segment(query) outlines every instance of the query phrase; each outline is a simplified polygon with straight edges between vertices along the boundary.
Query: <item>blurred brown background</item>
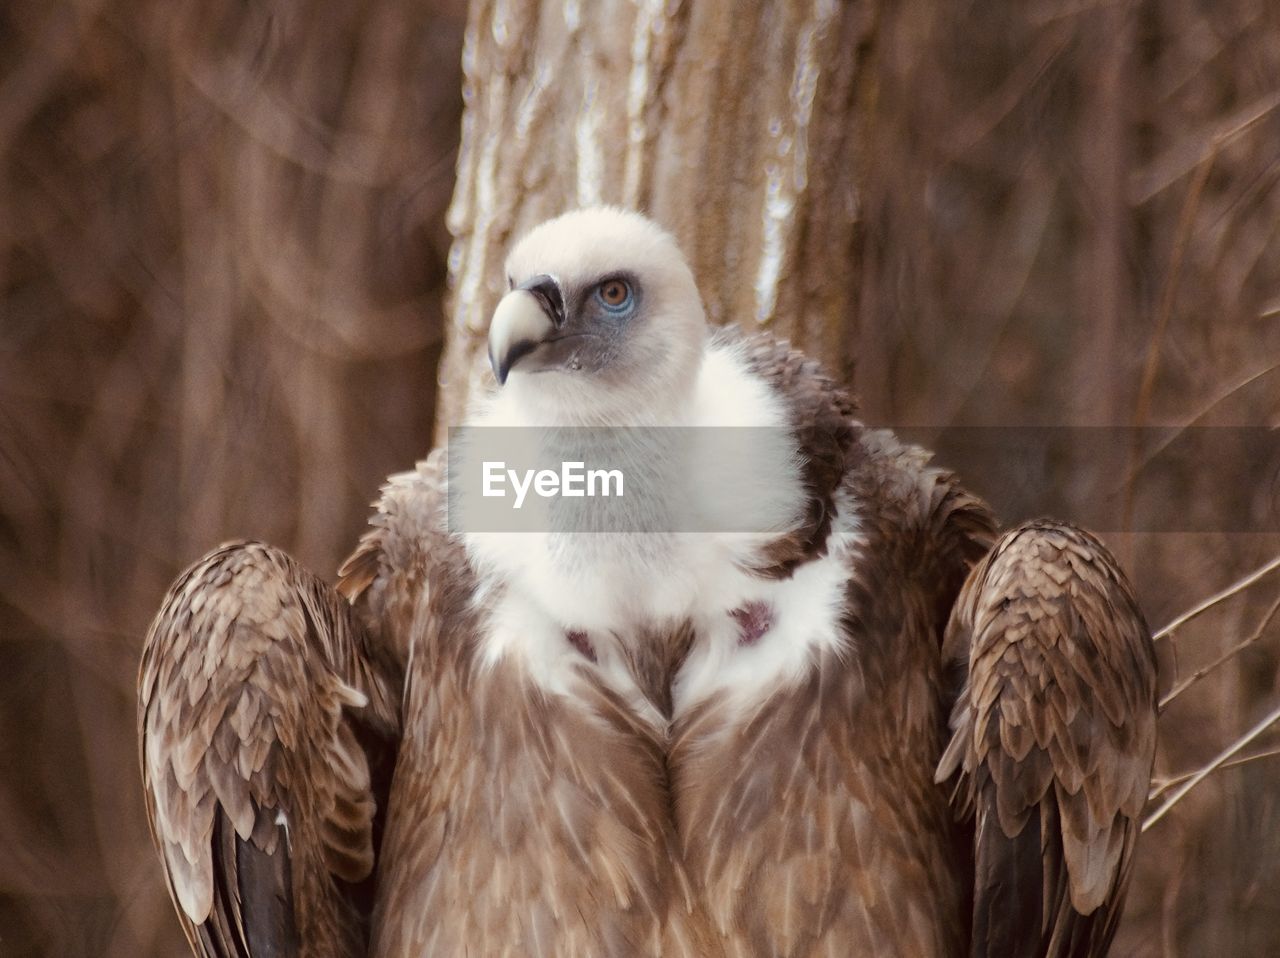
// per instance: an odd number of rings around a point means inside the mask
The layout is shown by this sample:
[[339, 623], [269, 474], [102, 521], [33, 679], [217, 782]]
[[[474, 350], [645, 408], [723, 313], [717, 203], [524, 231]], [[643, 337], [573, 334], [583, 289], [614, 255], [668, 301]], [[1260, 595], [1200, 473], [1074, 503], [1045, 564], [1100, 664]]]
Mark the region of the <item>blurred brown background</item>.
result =
[[[406, 467], [430, 446], [445, 318], [449, 205], [462, 106], [460, 60], [467, 13], [463, 0], [240, 3], [9, 0], [0, 10], [0, 955], [179, 955], [184, 949], [143, 819], [134, 727], [134, 681], [143, 632], [170, 580], [205, 549], [232, 536], [266, 538], [328, 575], [355, 541], [382, 476]], [[868, 420], [899, 425], [1276, 425], [1280, 383], [1280, 8], [1270, 0], [1045, 1], [942, 4], [909, 0], [875, 5], [862, 59], [857, 297], [844, 319], [839, 369], [851, 361]], [[1280, 954], [1280, 758], [1217, 772], [1147, 835], [1116, 955]], [[1280, 552], [1280, 536], [1234, 531], [1112, 533], [1156, 626]], [[1161, 775], [1196, 767], [1276, 703], [1277, 639], [1267, 625], [1259, 643], [1182, 696], [1162, 719]], [[1172, 529], [1207, 501], [1231, 496], [1241, 514], [1273, 508], [1276, 483], [1257, 483], [1245, 451], [1204, 463], [1148, 466], [1131, 481], [1164, 497]], [[1267, 579], [1179, 634], [1176, 666], [1184, 676], [1257, 629], [1280, 586]], [[1173, 681], [1174, 653], [1164, 646], [1165, 685]]]

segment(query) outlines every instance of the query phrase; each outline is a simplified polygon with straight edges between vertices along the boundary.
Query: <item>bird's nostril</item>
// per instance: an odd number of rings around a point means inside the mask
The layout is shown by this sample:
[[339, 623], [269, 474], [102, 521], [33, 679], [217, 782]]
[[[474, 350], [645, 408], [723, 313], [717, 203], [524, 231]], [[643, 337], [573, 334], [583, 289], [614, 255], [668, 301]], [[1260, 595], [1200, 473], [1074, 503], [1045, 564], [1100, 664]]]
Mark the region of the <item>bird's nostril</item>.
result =
[[562, 327], [567, 322], [563, 295], [558, 282], [552, 276], [545, 274], [538, 274], [520, 284], [517, 288], [528, 292], [536, 298], [546, 314], [557, 328]]

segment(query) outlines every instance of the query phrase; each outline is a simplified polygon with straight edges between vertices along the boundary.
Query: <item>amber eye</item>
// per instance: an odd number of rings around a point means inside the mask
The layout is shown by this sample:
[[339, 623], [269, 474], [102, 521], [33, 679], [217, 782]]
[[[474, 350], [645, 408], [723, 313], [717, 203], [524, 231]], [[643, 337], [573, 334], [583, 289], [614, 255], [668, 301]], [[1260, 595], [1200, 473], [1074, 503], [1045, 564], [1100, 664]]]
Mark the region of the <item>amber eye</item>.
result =
[[596, 295], [601, 304], [611, 312], [623, 312], [631, 305], [632, 297], [632, 292], [628, 282], [616, 278], [604, 281], [598, 288]]

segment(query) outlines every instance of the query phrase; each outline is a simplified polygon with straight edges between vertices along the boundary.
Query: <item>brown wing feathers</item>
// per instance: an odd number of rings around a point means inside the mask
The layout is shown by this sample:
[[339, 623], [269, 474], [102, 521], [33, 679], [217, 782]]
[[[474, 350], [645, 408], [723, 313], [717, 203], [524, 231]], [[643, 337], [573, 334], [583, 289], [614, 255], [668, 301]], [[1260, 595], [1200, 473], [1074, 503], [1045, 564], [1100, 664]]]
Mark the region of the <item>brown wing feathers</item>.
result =
[[388, 746], [398, 724], [395, 683], [374, 664], [343, 599], [280, 552], [254, 542], [222, 546], [195, 564], [172, 588], [148, 635], [140, 676], [139, 717], [142, 767], [152, 832], [161, 851], [171, 892], [194, 948], [203, 955], [268, 955], [356, 953], [364, 946], [359, 883], [369, 881], [374, 863], [375, 791], [369, 756]]
[[958, 599], [947, 632], [944, 653], [967, 669], [967, 682], [952, 716], [954, 735], [938, 767], [939, 781], [955, 776], [955, 803], [975, 826], [974, 955], [1095, 955], [1105, 953], [1119, 916], [1146, 797], [1155, 743], [1155, 660], [1147, 626], [1116, 563], [1099, 540], [1072, 526], [1038, 521], [1009, 531], [970, 575]]

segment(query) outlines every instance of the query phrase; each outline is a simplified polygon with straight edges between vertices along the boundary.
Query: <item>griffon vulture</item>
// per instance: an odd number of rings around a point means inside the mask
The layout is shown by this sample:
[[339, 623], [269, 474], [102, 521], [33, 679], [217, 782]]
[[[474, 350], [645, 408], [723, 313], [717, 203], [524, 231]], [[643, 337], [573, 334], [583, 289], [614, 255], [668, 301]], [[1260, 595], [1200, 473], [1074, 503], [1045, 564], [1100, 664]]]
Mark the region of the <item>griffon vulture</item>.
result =
[[488, 341], [497, 388], [471, 422], [512, 427], [638, 427], [614, 452], [663, 479], [662, 427], [761, 427], [786, 437], [786, 453], [743, 473], [737, 502], [761, 502], [773, 525], [753, 531], [465, 534], [449, 527], [444, 453], [388, 480], [369, 531], [342, 568], [336, 591], [264, 544], [227, 544], [202, 559], [174, 584], [148, 635], [140, 674], [139, 733], [148, 812], [177, 911], [194, 949], [205, 955], [543, 956], [1098, 955], [1106, 952], [1121, 910], [1148, 785], [1155, 740], [1155, 663], [1148, 630], [1120, 568], [1096, 538], [1066, 524], [1034, 521], [997, 536], [990, 511], [920, 450], [857, 421], [851, 398], [812, 361], [769, 339], [709, 332], [694, 279], [672, 237], [638, 214], [605, 208], [572, 212], [535, 228], [513, 249]]

